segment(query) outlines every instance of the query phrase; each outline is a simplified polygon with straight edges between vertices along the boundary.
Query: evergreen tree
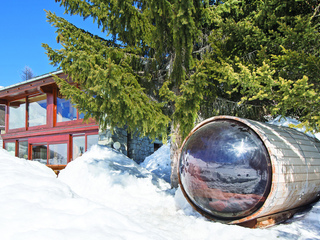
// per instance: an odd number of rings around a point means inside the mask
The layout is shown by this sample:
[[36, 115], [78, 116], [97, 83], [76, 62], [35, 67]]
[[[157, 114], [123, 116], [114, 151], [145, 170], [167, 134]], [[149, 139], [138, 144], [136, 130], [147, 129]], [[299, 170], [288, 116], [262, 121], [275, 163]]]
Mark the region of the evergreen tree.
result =
[[111, 126], [126, 127], [131, 132], [138, 132], [153, 138], [161, 136], [164, 141], [167, 137], [168, 127], [173, 123], [172, 128], [177, 136], [172, 137], [176, 147], [180, 146], [181, 136], [185, 137], [193, 127], [203, 96], [202, 91], [208, 84], [201, 72], [201, 65], [196, 60], [198, 55], [193, 53], [203, 45], [202, 31], [207, 23], [205, 10], [213, 4], [205, 0], [108, 0], [56, 0], [65, 8], [65, 12], [72, 15], [81, 15], [84, 19], [91, 17], [109, 38], [103, 39], [73, 25], [64, 19], [51, 12], [47, 12], [48, 21], [57, 29], [57, 40], [64, 47], [59, 50], [52, 49], [47, 44], [43, 45], [52, 64], [60, 67], [72, 80], [74, 84], [70, 84], [62, 79], [56, 78], [61, 93], [77, 105], [78, 109], [86, 114], [85, 118], [92, 117], [96, 119], [102, 127]]
[[173, 172], [176, 172], [177, 149], [183, 139], [193, 127], [198, 115], [209, 116], [208, 110], [199, 106], [212, 106], [218, 96], [242, 103], [249, 102], [254, 105], [267, 106], [270, 113], [295, 116], [302, 120], [304, 125], [318, 130], [320, 121], [319, 88], [319, 1], [284, 0], [259, 1], [237, 0], [218, 1], [203, 0], [56, 0], [70, 15], [80, 15], [85, 19], [91, 17], [106, 35], [105, 39], [78, 28], [55, 14], [47, 12], [48, 21], [57, 28], [57, 40], [64, 47], [57, 51], [43, 43], [52, 64], [60, 67], [72, 79], [74, 84], [70, 84], [62, 79], [55, 78], [63, 94], [76, 104], [79, 110], [86, 113], [86, 118], [93, 117], [103, 126], [126, 126], [130, 132], [139, 132], [154, 138], [160, 135], [166, 140], [168, 127], [172, 124], [173, 154]]
[[57, 28], [57, 39], [64, 48], [60, 50], [53, 50], [48, 45], [44, 44], [52, 64], [58, 65], [78, 86], [71, 85], [61, 79], [57, 79], [62, 94], [71, 99], [81, 111], [86, 112], [88, 117], [95, 117], [102, 126], [127, 126], [129, 131], [137, 131], [155, 138], [160, 133], [166, 138], [167, 128], [171, 120], [180, 125], [181, 133], [185, 136], [193, 126], [200, 105], [201, 95], [200, 89], [207, 84], [200, 76], [193, 76], [195, 67], [194, 58], [192, 54], [194, 45], [198, 40], [203, 25], [202, 12], [209, 3], [198, 0], [164, 0], [160, 1], [130, 0], [111, 1], [101, 0], [90, 1], [78, 0], [65, 0], [60, 2], [68, 14], [78, 14], [84, 18], [92, 17], [99, 27], [111, 36], [111, 40], [103, 39], [80, 29], [53, 13], [47, 11], [47, 16], [50, 23]]
[[[300, 126], [306, 126], [308, 130], [314, 130], [319, 131], [320, 121], [319, 81], [320, 53], [319, 12], [320, 2], [316, 0], [310, 1], [290, 0], [282, 1], [278, 0], [266, 1], [229, 1], [218, 7], [221, 14], [216, 14], [213, 18], [218, 26], [213, 32], [211, 40], [212, 48], [219, 51], [212, 51], [205, 61], [211, 68], [219, 69], [220, 74], [219, 81], [231, 84], [233, 96], [241, 97], [241, 103], [249, 102], [256, 104], [267, 106], [272, 115], [292, 116], [303, 122]], [[213, 63], [221, 62], [217, 68]], [[211, 75], [217, 76], [216, 71]]]

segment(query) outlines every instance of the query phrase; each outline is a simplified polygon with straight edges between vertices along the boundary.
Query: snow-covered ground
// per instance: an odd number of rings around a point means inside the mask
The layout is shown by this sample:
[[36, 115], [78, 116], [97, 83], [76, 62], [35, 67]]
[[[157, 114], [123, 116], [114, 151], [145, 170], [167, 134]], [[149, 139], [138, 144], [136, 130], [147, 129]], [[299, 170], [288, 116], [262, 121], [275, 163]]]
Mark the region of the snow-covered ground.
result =
[[183, 196], [180, 190], [172, 190], [167, 182], [170, 172], [169, 145], [164, 145], [154, 154], [149, 157], [140, 165], [135, 164], [132, 160], [117, 152], [105, 147], [94, 146], [81, 157], [72, 162], [61, 172], [57, 178], [53, 171], [40, 163], [12, 157], [4, 150], [0, 149], [0, 240], [56, 240], [139, 239], [165, 240], [172, 239], [233, 239], [320, 239], [320, 203], [313, 206], [312, 210], [304, 214], [299, 214], [285, 224], [281, 224], [267, 229], [251, 229], [208, 221], [192, 209]]

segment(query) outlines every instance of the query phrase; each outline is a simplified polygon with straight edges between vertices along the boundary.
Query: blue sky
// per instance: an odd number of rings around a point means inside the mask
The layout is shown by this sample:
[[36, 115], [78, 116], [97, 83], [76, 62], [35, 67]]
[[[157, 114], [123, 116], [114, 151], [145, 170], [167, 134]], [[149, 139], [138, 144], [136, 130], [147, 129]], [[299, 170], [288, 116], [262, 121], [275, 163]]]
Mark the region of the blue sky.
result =
[[26, 65], [31, 69], [36, 77], [56, 70], [56, 67], [49, 64], [49, 61], [44, 49], [40, 44], [46, 43], [55, 49], [60, 49], [61, 45], [57, 44], [55, 30], [57, 30], [47, 22], [45, 10], [49, 10], [56, 13], [58, 16], [63, 17], [78, 27], [88, 30], [94, 34], [98, 34], [103, 37], [107, 35], [101, 32], [90, 18], [85, 21], [81, 18], [77, 16], [64, 15], [64, 8], [53, 0], [12, 0], [1, 2], [0, 17], [0, 52], [1, 56], [0, 61], [0, 85], [5, 87], [17, 83], [22, 82], [21, 75]]

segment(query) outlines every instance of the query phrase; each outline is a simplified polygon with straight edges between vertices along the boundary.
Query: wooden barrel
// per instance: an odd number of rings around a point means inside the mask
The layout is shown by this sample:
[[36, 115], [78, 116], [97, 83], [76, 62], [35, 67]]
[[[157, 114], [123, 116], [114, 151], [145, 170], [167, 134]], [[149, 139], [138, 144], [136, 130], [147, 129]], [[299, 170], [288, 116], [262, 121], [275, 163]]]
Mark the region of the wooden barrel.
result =
[[189, 202], [198, 212], [211, 219], [231, 224], [239, 224], [254, 227], [264, 227], [289, 218], [297, 210], [319, 199], [320, 187], [320, 141], [294, 129], [272, 125], [250, 120], [227, 116], [218, 116], [206, 120], [195, 127], [184, 141], [181, 150], [179, 164], [179, 180], [182, 191]]

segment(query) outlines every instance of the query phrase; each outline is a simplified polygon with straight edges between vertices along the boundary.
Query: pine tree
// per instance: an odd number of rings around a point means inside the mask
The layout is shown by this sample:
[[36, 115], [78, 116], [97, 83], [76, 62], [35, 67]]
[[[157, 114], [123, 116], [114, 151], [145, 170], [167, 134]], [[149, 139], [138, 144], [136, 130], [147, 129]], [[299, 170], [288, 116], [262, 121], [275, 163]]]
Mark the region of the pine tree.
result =
[[56, 78], [61, 93], [77, 105], [78, 109], [86, 114], [85, 118], [93, 117], [104, 127], [109, 126], [126, 127], [131, 132], [138, 132], [153, 138], [160, 136], [165, 141], [167, 137], [168, 129], [173, 122], [172, 128], [177, 135], [172, 137], [177, 147], [181, 145], [178, 139], [183, 139], [193, 127], [203, 98], [202, 90], [208, 85], [204, 75], [196, 69], [203, 68], [197, 61], [197, 54], [193, 53], [201, 47], [204, 41], [203, 31], [207, 23], [206, 10], [213, 4], [208, 1], [194, 0], [88, 0], [56, 0], [64, 8], [66, 13], [73, 15], [81, 15], [84, 19], [91, 17], [106, 35], [105, 39], [78, 28], [62, 18], [49, 11], [47, 15], [48, 20], [57, 30], [57, 40], [64, 47], [56, 51], [46, 44], [43, 45], [52, 64], [60, 67], [72, 80], [74, 84], [70, 84], [62, 79]]
[[[282, 1], [278, 0], [266, 1], [228, 1], [218, 7], [221, 14], [215, 15], [214, 20], [218, 27], [214, 29], [210, 41], [213, 48], [219, 51], [212, 51], [204, 62], [212, 69], [212, 76], [216, 76], [219, 71], [219, 81], [231, 85], [230, 93], [241, 99], [240, 103], [250, 102], [254, 104], [263, 105], [267, 107], [270, 114], [274, 116], [278, 115], [289, 116], [299, 119], [303, 123], [299, 126], [304, 126], [309, 130], [319, 131], [320, 123], [320, 100], [319, 96], [320, 88], [319, 70], [320, 64], [320, 50], [319, 15], [320, 1], [315, 0], [309, 1], [290, 0]], [[216, 67], [218, 60], [220, 64]]]
[[213, 106], [218, 96], [234, 101], [267, 107], [269, 113], [295, 116], [300, 118], [306, 126], [318, 130], [320, 121], [319, 110], [319, 32], [319, 1], [281, 0], [262, 1], [234, 0], [220, 1], [198, 0], [56, 0], [70, 15], [81, 15], [84, 19], [92, 18], [102, 31], [106, 33], [106, 38], [101, 38], [75, 26], [51, 12], [47, 12], [48, 21], [57, 29], [57, 40], [64, 47], [59, 50], [52, 49], [47, 44], [43, 44], [53, 65], [57, 65], [72, 79], [74, 84], [70, 84], [62, 79], [56, 78], [62, 94], [69, 98], [87, 117], [94, 117], [102, 127], [111, 126], [126, 126], [130, 132], [138, 132], [153, 138], [161, 136], [165, 141], [170, 125], [172, 130], [173, 173], [176, 172], [178, 149], [182, 140], [189, 132], [194, 125], [198, 116], [209, 116], [207, 109], [199, 106]]
[[[201, 32], [202, 24], [201, 13], [207, 3], [194, 0], [182, 1], [178, 0], [170, 1], [136, 1], [130, 0], [112, 1], [98, 0], [94, 1], [66, 0], [61, 2], [61, 6], [65, 7], [66, 13], [78, 14], [84, 18], [91, 16], [100, 28], [112, 36], [111, 40], [102, 39], [74, 26], [51, 12], [47, 12], [49, 22], [57, 28], [57, 40], [65, 47], [60, 50], [53, 50], [48, 45], [44, 44], [52, 64], [58, 65], [76, 83], [79, 88], [57, 79], [62, 93], [78, 105], [79, 109], [87, 113], [87, 117], [94, 117], [104, 126], [108, 125], [115, 126], [127, 125], [129, 131], [137, 131], [155, 138], [160, 133], [166, 138], [167, 127], [172, 119], [181, 126], [182, 135], [186, 135], [194, 123], [201, 98], [197, 88], [201, 89], [206, 83], [197, 77], [191, 76], [194, 72], [194, 58], [192, 54], [193, 48]], [[175, 113], [170, 118], [166, 112]]]

